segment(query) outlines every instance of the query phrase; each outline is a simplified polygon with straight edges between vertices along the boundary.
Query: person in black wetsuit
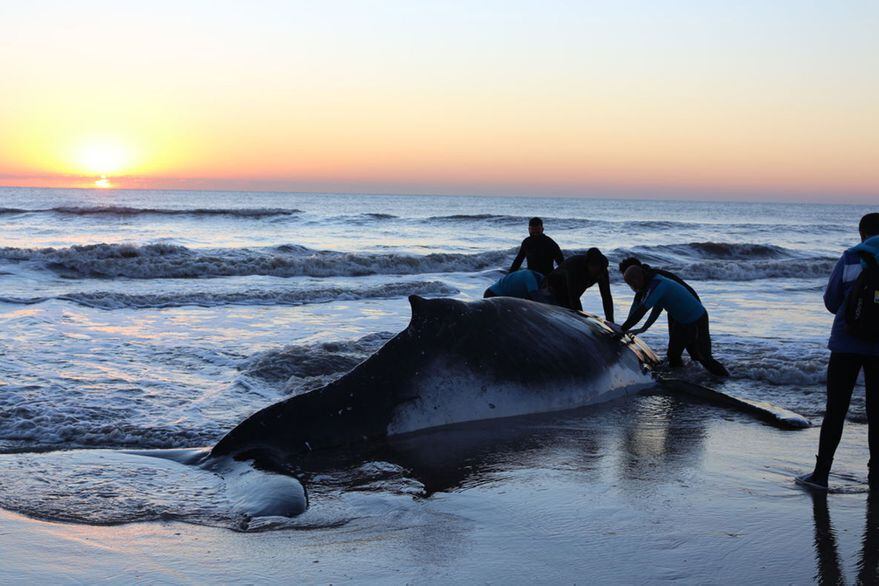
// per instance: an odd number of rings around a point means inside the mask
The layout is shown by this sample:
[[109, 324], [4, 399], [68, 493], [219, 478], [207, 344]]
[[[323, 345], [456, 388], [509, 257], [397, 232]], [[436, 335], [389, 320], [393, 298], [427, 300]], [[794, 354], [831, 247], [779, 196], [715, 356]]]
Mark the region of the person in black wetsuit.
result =
[[510, 268], [509, 272], [517, 271], [521, 266], [523, 260], [527, 259], [527, 268], [546, 277], [554, 268], [554, 263], [560, 265], [565, 260], [557, 243], [551, 238], [544, 234], [544, 229], [542, 219], [534, 216], [529, 222], [529, 236], [523, 240], [518, 253]]
[[[627, 269], [632, 266], [640, 266], [643, 270], [648, 283], [657, 275], [667, 278], [683, 286], [696, 300], [701, 302], [699, 295], [689, 284], [680, 277], [672, 272], [645, 264], [635, 257], [627, 257], [619, 263], [620, 273], [624, 275]], [[629, 323], [643, 300], [644, 290], [636, 291], [625, 325], [630, 325]], [[680, 354], [671, 351], [671, 336], [669, 342], [669, 350], [668, 354], [670, 367], [679, 367], [683, 365]], [[649, 328], [655, 322], [662, 310], [661, 307], [656, 307], [646, 321], [643, 329]], [[677, 325], [671, 314], [667, 312], [667, 319], [669, 332], [673, 331]]]
[[585, 290], [597, 283], [600, 291], [606, 320], [610, 322], [614, 322], [614, 310], [608, 272], [609, 260], [596, 248], [590, 248], [585, 254], [572, 256], [567, 259], [554, 271], [547, 276], [547, 285], [558, 304], [569, 309], [582, 310], [580, 299]]

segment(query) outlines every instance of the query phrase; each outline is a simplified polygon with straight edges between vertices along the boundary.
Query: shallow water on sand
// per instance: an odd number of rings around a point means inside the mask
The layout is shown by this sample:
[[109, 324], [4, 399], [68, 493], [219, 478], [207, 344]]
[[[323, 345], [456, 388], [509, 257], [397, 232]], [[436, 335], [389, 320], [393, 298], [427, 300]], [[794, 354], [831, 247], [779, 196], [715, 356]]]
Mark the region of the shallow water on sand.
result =
[[[245, 533], [168, 521], [114, 526], [51, 523], [0, 514], [0, 545], [5, 553], [1, 574], [31, 579], [112, 580], [137, 578], [176, 582], [219, 580], [323, 582], [433, 583], [502, 581], [513, 583], [720, 583], [832, 580], [835, 576], [879, 578], [874, 552], [879, 545], [879, 514], [864, 492], [862, 465], [863, 425], [849, 428], [837, 462], [845, 473], [832, 478], [839, 491], [815, 500], [792, 483], [789, 475], [808, 466], [818, 429], [793, 432], [778, 430], [724, 409], [653, 395], [550, 417], [535, 417], [430, 432], [375, 451], [372, 463], [341, 465], [314, 479], [310, 511], [288, 523], [266, 524], [265, 529], [296, 529]], [[192, 482], [164, 487], [166, 511], [194, 506], [192, 501], [167, 497], [191, 496]]]
[[[408, 323], [408, 294], [476, 299], [511, 261], [531, 215], [544, 216], [548, 233], [568, 252], [599, 245], [614, 262], [633, 252], [653, 264], [677, 271], [699, 291], [710, 313], [715, 351], [734, 376], [719, 384], [692, 366], [684, 374], [736, 394], [777, 403], [820, 421], [830, 319], [821, 302], [822, 287], [840, 251], [855, 241], [857, 219], [868, 209], [853, 206], [542, 199], [0, 189], [0, 506], [38, 518], [95, 523], [177, 520], [242, 530], [297, 527], [334, 554], [336, 571], [356, 575], [341, 553], [351, 546], [365, 562], [371, 556], [434, 568], [442, 576], [487, 579], [526, 559], [551, 579], [576, 580], [577, 571], [603, 578], [713, 580], [708, 568], [734, 580], [733, 559], [747, 555], [757, 576], [811, 576], [812, 500], [792, 487], [789, 476], [808, 467], [816, 445], [816, 432], [782, 433], [713, 407], [654, 397], [638, 398], [600, 409], [429, 434], [364, 455], [308, 481], [312, 508], [294, 522], [245, 523], [216, 478], [158, 464], [120, 451], [209, 447], [245, 416], [286, 396], [315, 389], [347, 371]], [[830, 510], [859, 507], [866, 461], [862, 387], [855, 395], [836, 480], [844, 492], [830, 496]], [[613, 273], [617, 315], [624, 316], [632, 295]], [[666, 338], [663, 319], [644, 338], [662, 355]], [[211, 533], [211, 541], [235, 559], [240, 542]], [[312, 555], [306, 537], [260, 537], [258, 543], [294, 541]], [[586, 310], [601, 312], [597, 291], [583, 296]], [[319, 580], [304, 556], [296, 571]], [[382, 565], [374, 576], [393, 579], [392, 565]], [[714, 534], [711, 522], [731, 528]], [[365, 540], [388, 544], [360, 547]]]

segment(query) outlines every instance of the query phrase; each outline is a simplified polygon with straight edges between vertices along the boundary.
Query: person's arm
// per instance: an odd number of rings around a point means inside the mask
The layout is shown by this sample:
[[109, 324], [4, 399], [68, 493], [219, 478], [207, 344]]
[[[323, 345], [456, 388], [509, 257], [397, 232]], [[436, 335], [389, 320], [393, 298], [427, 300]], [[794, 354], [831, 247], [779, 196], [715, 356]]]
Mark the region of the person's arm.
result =
[[609, 282], [609, 276], [606, 271], [605, 274], [598, 280], [599, 288], [606, 320], [610, 322], [614, 322], [614, 308], [612, 294]]
[[661, 313], [662, 313], [663, 309], [662, 307], [657, 305], [653, 309], [650, 315], [644, 325], [636, 330], [629, 332], [633, 335], [640, 334], [648, 330], [658, 318]]
[[626, 320], [625, 319], [624, 324], [629, 324], [630, 327], [638, 322], [631, 322], [632, 317], [634, 316], [636, 311], [640, 305], [643, 298], [642, 294], [640, 292], [636, 292], [634, 296], [628, 312]]
[[825, 306], [827, 310], [834, 314], [839, 310], [845, 298], [844, 292], [843, 275], [845, 268], [845, 255], [843, 255], [836, 264], [827, 284], [823, 297]]
[[554, 246], [555, 248], [554, 257], [557, 267], [560, 267], [564, 261], [564, 256], [558, 244], [553, 241]]
[[621, 328], [623, 332], [627, 332], [644, 317], [648, 310], [649, 309], [642, 304], [633, 304], [628, 317], [624, 324], [622, 324]]
[[645, 326], [639, 329], [636, 333], [641, 333], [647, 329], [657, 319], [663, 308], [663, 304], [660, 301], [664, 294], [664, 284], [658, 284], [646, 290], [643, 294], [643, 300], [640, 305], [635, 311], [635, 315], [630, 316], [622, 330], [627, 331], [631, 326], [635, 324], [646, 314], [647, 310], [653, 308], [653, 312]]
[[511, 266], [509, 272], [517, 271], [520, 267], [526, 255], [525, 244], [526, 240], [523, 240], [518, 253]]

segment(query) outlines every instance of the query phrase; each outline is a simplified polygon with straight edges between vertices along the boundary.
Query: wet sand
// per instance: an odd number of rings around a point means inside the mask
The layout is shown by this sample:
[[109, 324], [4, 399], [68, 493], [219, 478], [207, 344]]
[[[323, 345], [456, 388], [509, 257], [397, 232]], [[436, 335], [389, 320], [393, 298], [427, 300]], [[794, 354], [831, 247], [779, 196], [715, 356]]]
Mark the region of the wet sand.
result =
[[313, 483], [310, 521], [299, 528], [248, 533], [176, 522], [100, 526], [42, 521], [5, 511], [0, 512], [0, 580], [65, 582], [126, 581], [192, 582], [217, 581], [336, 583], [342, 582], [641, 583], [672, 581], [688, 583], [801, 583], [844, 576], [850, 581], [876, 578], [879, 546], [879, 502], [869, 508], [866, 487], [866, 425], [848, 424], [832, 479], [836, 490], [826, 498], [814, 498], [794, 485], [791, 476], [809, 468], [817, 443], [818, 427], [802, 431], [782, 431], [718, 407], [658, 395], [625, 399], [604, 407], [570, 413], [470, 425], [420, 434], [386, 448], [382, 459], [404, 466], [425, 486], [427, 496], [407, 494], [399, 480], [369, 483]]

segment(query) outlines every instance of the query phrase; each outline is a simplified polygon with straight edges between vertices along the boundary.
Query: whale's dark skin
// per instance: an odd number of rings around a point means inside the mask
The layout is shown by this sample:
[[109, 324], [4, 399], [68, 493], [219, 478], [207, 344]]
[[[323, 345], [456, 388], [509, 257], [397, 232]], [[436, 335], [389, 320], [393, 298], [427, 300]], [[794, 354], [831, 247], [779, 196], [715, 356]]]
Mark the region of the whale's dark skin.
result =
[[458, 422], [560, 410], [599, 402], [621, 395], [633, 387], [643, 388], [653, 383], [646, 373], [657, 359], [647, 347], [628, 338], [620, 342], [599, 318], [563, 308], [517, 299], [501, 297], [471, 302], [448, 299], [428, 300], [412, 296], [412, 319], [408, 327], [345, 376], [323, 388], [276, 403], [252, 415], [226, 435], [213, 449], [210, 456], [233, 455], [240, 458], [274, 455], [287, 459], [313, 451], [353, 445], [394, 434]]

